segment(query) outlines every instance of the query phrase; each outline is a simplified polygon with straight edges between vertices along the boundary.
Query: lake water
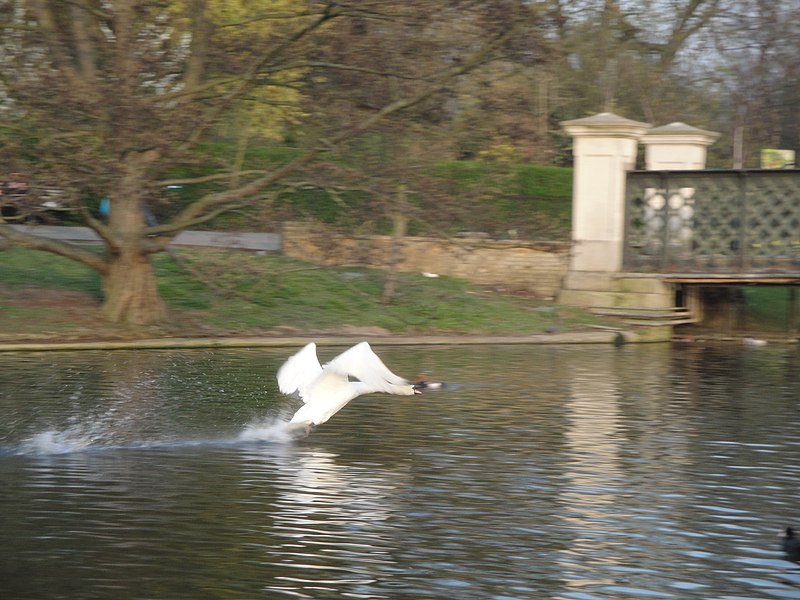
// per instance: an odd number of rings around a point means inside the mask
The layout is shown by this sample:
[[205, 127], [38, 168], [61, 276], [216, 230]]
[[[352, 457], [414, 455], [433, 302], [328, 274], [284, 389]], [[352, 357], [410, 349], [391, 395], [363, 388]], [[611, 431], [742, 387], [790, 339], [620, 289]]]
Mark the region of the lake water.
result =
[[[494, 599], [723, 599], [800, 598], [800, 569], [780, 557], [778, 533], [786, 524], [800, 524], [800, 354], [795, 347], [660, 345], [623, 346], [375, 347], [393, 371], [411, 378], [421, 373], [454, 384], [450, 389], [414, 397], [372, 396], [359, 398], [302, 442], [276, 439], [274, 420], [291, 416], [299, 403], [278, 393], [273, 374], [292, 349], [85, 352], [0, 354], [0, 599], [68, 599], [441, 598]], [[323, 361], [339, 349], [320, 348]]]

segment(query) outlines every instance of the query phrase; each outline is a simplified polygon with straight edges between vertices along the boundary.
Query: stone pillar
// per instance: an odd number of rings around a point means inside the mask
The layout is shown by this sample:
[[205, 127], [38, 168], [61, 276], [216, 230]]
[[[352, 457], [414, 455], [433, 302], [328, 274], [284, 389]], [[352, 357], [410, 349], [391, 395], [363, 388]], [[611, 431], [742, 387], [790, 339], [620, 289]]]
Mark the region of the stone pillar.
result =
[[627, 119], [611, 113], [601, 113], [591, 117], [561, 122], [561, 126], [573, 139], [574, 173], [572, 228], [573, 249], [569, 271], [615, 273], [621, 271], [624, 238], [625, 184], [626, 171], [635, 167], [639, 139], [646, 133], [651, 125]]
[[699, 170], [705, 168], [707, 147], [716, 141], [720, 137], [718, 133], [704, 130], [679, 122], [675, 122], [667, 125], [651, 129], [640, 139], [645, 146], [645, 161], [647, 170]]

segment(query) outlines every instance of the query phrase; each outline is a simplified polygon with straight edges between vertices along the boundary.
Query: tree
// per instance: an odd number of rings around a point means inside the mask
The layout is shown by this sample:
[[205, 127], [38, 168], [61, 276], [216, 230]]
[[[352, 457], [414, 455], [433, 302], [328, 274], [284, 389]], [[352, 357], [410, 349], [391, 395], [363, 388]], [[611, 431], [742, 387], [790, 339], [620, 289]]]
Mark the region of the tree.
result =
[[733, 162], [735, 167], [755, 167], [759, 165], [759, 149], [764, 148], [789, 148], [800, 152], [800, 119], [797, 112], [800, 107], [800, 57], [797, 50], [800, 45], [800, 25], [794, 17], [800, 5], [797, 1], [782, 3], [774, 3], [767, 0], [729, 0], [724, 17], [711, 32], [713, 47], [720, 57], [716, 92], [723, 100], [721, 128], [732, 130], [734, 134], [720, 141], [733, 147]]
[[560, 25], [558, 31], [563, 67], [569, 75], [561, 79], [566, 99], [564, 105], [565, 113], [571, 117], [579, 113], [576, 109], [595, 111], [615, 110], [630, 117], [658, 122], [678, 111], [686, 111], [686, 95], [700, 93], [687, 84], [686, 74], [676, 72], [684, 56], [696, 40], [720, 14], [722, 0], [640, 0], [636, 2], [621, 2], [617, 0], [591, 0], [569, 3], [556, 0], [553, 10]]
[[449, 134], [455, 145], [454, 153], [461, 158], [503, 158], [528, 162], [546, 163], [559, 160], [559, 154], [568, 156], [569, 141], [560, 134], [559, 121], [611, 110], [632, 118], [660, 124], [679, 119], [704, 123], [713, 112], [716, 99], [709, 96], [707, 86], [708, 71], [697, 64], [712, 66], [720, 56], [708, 52], [708, 32], [724, 15], [725, 0], [550, 0], [527, 4], [515, 14], [521, 34], [509, 43], [498, 60], [460, 80], [451, 92], [451, 101], [459, 108], [450, 115]]
[[[163, 249], [179, 231], [211, 220], [224, 213], [275, 196], [283, 179], [390, 115], [427, 103], [458, 77], [490, 58], [511, 37], [513, 20], [497, 28], [466, 27], [459, 52], [455, 55], [430, 33], [464, 8], [466, 12], [458, 18], [468, 22], [472, 2], [458, 2], [365, 0], [349, 2], [286, 0], [178, 0], [170, 2], [76, 0], [68, 3], [55, 0], [0, 0], [0, 112], [0, 147], [9, 171], [25, 172], [33, 190], [57, 186], [62, 201], [99, 235], [105, 245], [103, 253], [17, 231], [7, 223], [0, 223], [0, 237], [11, 243], [62, 255], [88, 265], [101, 275], [104, 295], [103, 315], [113, 322], [146, 323], [164, 320], [167, 312], [157, 290], [150, 255]], [[358, 85], [362, 79], [383, 80], [394, 93], [378, 96], [346, 123], [309, 142], [304, 152], [292, 160], [241, 173], [235, 160], [204, 165], [210, 172], [198, 178], [170, 178], [177, 167], [198, 162], [197, 149], [225, 128], [238, 125], [242, 137], [255, 128], [274, 135], [290, 122], [310, 117], [323, 124], [332, 112], [303, 96], [325, 79], [347, 75]], [[369, 52], [348, 58], [332, 51], [342, 28], [356, 28], [368, 22], [392, 37], [382, 40], [388, 56], [394, 43], [402, 49], [417, 43], [431, 50], [425, 64], [370, 63]], [[186, 185], [213, 182], [215, 187], [177, 210], [167, 222], [155, 224], [146, 220], [146, 207], [167, 183]], [[111, 200], [108, 220], [101, 219], [92, 209], [102, 196]]]

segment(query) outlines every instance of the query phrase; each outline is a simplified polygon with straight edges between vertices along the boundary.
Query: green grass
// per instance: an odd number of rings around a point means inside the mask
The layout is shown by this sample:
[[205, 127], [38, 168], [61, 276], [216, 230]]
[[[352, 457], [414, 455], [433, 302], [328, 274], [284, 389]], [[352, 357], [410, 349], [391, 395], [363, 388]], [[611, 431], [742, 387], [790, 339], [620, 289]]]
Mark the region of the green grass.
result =
[[[259, 256], [251, 253], [204, 250], [179, 250], [174, 257], [164, 254], [154, 256], [159, 288], [173, 318], [171, 335], [252, 335], [278, 330], [333, 333], [360, 328], [380, 328], [385, 331], [412, 334], [462, 333], [517, 334], [573, 330], [607, 321], [576, 309], [561, 307], [526, 297], [500, 295], [458, 279], [443, 277], [432, 279], [416, 274], [400, 274], [396, 295], [390, 304], [382, 304], [380, 299], [387, 273], [373, 268], [322, 268], [276, 255]], [[49, 319], [57, 322], [59, 309], [72, 308], [64, 319], [78, 320], [79, 327], [102, 326], [98, 318], [100, 279], [88, 268], [63, 258], [21, 249], [1, 252], [0, 285], [0, 333], [7, 337], [15, 333], [44, 330]], [[21, 290], [26, 298], [47, 297], [52, 301], [43, 307], [19, 300]], [[52, 300], [60, 293], [74, 306], [61, 306]], [[68, 324], [61, 322], [49, 328], [62, 331]], [[95, 303], [90, 307], [80, 294]]]
[[[206, 313], [205, 322], [214, 328], [239, 331], [280, 327], [288, 327], [304, 330], [333, 330], [343, 327], [379, 327], [393, 332], [513, 333], [540, 332], [550, 328], [567, 329], [598, 320], [573, 309], [561, 308], [550, 314], [535, 309], [545, 304], [534, 300], [491, 294], [458, 279], [444, 277], [429, 279], [417, 274], [400, 274], [396, 295], [390, 304], [381, 304], [380, 299], [386, 275], [382, 270], [362, 268], [322, 268], [276, 255], [259, 256], [251, 254], [207, 251], [180, 251], [180, 268], [170, 257], [159, 257], [157, 263], [162, 293], [173, 309], [203, 309]], [[210, 287], [198, 290], [199, 281], [209, 282]]]
[[[439, 163], [432, 168], [432, 174], [441, 180], [448, 181], [455, 198], [470, 191], [479, 197], [479, 203], [462, 212], [463, 218], [454, 222], [437, 224], [437, 229], [450, 232], [468, 230], [483, 231], [501, 239], [513, 231], [522, 238], [533, 239], [564, 240], [569, 239], [571, 221], [572, 169], [539, 165], [486, 163], [479, 161], [448, 161]], [[426, 217], [430, 221], [436, 220], [435, 212]], [[461, 197], [461, 203], [468, 201]]]
[[[415, 206], [408, 230], [411, 235], [430, 235], [434, 232], [452, 236], [461, 231], [483, 231], [496, 237], [505, 237], [509, 230], [516, 230], [520, 236], [537, 239], [569, 239], [571, 218], [572, 169], [535, 165], [510, 165], [470, 161], [444, 161], [431, 167], [427, 174], [448, 190], [449, 199], [436, 196], [429, 198], [422, 194], [410, 194], [409, 201]], [[282, 195], [272, 208], [278, 219], [312, 219], [337, 227], [376, 233], [390, 233], [390, 226], [375, 209], [368, 194], [360, 192], [343, 192], [334, 197], [326, 189], [299, 189]], [[240, 226], [246, 226], [247, 218], [256, 223], [251, 210], [248, 217], [239, 220]], [[410, 181], [410, 188], [414, 189], [414, 181]], [[452, 205], [448, 209], [443, 203]]]
[[[572, 169], [540, 165], [496, 163], [473, 160], [453, 161], [434, 163], [405, 182], [411, 191], [409, 200], [415, 207], [407, 230], [413, 235], [453, 235], [462, 231], [482, 231], [499, 238], [506, 237], [511, 229], [521, 238], [569, 240], [571, 212]], [[274, 202], [245, 208], [223, 216], [198, 228], [251, 231], [274, 228], [279, 221], [313, 219], [339, 228], [366, 233], [388, 233], [390, 229], [383, 210], [375, 206], [375, 199], [368, 193], [356, 191], [341, 191], [335, 195], [328, 189], [309, 186], [301, 189], [287, 190]], [[188, 204], [204, 194], [221, 191], [225, 185], [220, 182], [207, 182], [174, 189], [162, 189], [151, 207], [159, 221], [166, 221]], [[199, 152], [202, 158], [194, 165], [173, 169], [168, 176], [178, 178], [208, 175], [214, 170], [213, 165], [227, 163], [236, 151], [231, 142], [220, 141], [203, 145]], [[272, 170], [302, 154], [302, 149], [277, 146], [253, 146], [248, 147], [243, 169]], [[439, 187], [440, 193], [429, 196], [423, 191], [432, 187]], [[344, 164], [347, 159], [339, 157], [333, 161]], [[356, 163], [348, 166], [358, 171]]]
[[[788, 320], [789, 298], [789, 288], [781, 287], [763, 286], [765, 287], [752, 287], [744, 288], [746, 327], [761, 329], [769, 331], [786, 331]], [[798, 318], [800, 318], [800, 307], [797, 311]]]
[[571, 200], [572, 194], [573, 170], [568, 168], [526, 164], [514, 165], [515, 177], [519, 195], [532, 198], [562, 202], [566, 200]]
[[[383, 270], [351, 267], [322, 268], [275, 254], [261, 256], [245, 252], [201, 250], [179, 250], [174, 255], [160, 254], [154, 257], [159, 290], [170, 310], [172, 324], [150, 334], [195, 335], [258, 334], [278, 330], [304, 332], [336, 332], [357, 328], [375, 328], [404, 334], [520, 334], [550, 331], [572, 331], [591, 325], [610, 324], [608, 321], [573, 308], [564, 307], [526, 297], [499, 294], [454, 278], [442, 277], [430, 279], [417, 274], [401, 273], [393, 302], [383, 305], [380, 300], [386, 276]], [[52, 254], [12, 248], [0, 253], [0, 336], [6, 339], [49, 331], [69, 335], [71, 331], [95, 329], [95, 334], [121, 333], [101, 322], [97, 316], [101, 297], [101, 280], [94, 271], [76, 262]], [[770, 332], [787, 330], [788, 289], [780, 287], [745, 287], [745, 328]]]
[[84, 292], [97, 299], [101, 299], [101, 280], [96, 272], [80, 263], [54, 254], [20, 249], [11, 249], [0, 252], [0, 285], [5, 285], [12, 289], [35, 286], [67, 291]]
[[514, 164], [510, 165], [475, 161], [442, 161], [431, 168], [433, 176], [450, 181], [458, 188], [488, 184], [494, 181], [502, 182], [504, 189], [503, 194], [521, 198], [561, 201], [571, 200], [573, 170], [568, 168], [528, 164]]

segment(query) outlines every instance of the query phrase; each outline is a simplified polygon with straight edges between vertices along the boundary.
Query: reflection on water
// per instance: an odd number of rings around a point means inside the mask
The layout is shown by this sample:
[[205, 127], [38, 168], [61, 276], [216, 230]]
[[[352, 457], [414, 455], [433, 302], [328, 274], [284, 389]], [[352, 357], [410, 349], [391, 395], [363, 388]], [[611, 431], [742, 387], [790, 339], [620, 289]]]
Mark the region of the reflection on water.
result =
[[361, 467], [345, 467], [336, 463], [336, 455], [322, 450], [309, 450], [277, 463], [267, 462], [268, 473], [276, 466], [284, 482], [275, 501], [271, 528], [278, 544], [268, 549], [271, 555], [271, 564], [282, 571], [275, 575], [276, 584], [270, 588], [298, 594], [300, 589], [315, 590], [310, 597], [318, 596], [322, 591], [329, 591], [333, 597], [340, 589], [363, 590], [366, 597], [382, 597], [368, 591], [393, 564], [387, 521], [397, 512], [391, 501], [398, 483], [378, 470]]
[[795, 349], [652, 345], [632, 347], [559, 347], [381, 348], [381, 355], [397, 373], [422, 373], [460, 385], [449, 391], [408, 398], [377, 396], [359, 398], [301, 443], [277, 436], [275, 424], [293, 414], [297, 402], [278, 394], [273, 374], [288, 351], [268, 350], [38, 354], [0, 354], [0, 598], [545, 598], [585, 600], [643, 598], [707, 599], [800, 598], [800, 570], [780, 557], [777, 533], [785, 524], [798, 524], [797, 483], [800, 472], [798, 353]]
[[[613, 353], [598, 354], [589, 362], [578, 365], [570, 382], [571, 393], [565, 400], [568, 423], [564, 436], [563, 473], [564, 482], [559, 500], [563, 507], [562, 528], [573, 540], [573, 544], [562, 551], [559, 566], [566, 587], [582, 587], [586, 584], [580, 574], [586, 569], [586, 558], [593, 562], [595, 556], [607, 553], [609, 557], [615, 557], [614, 547], [620, 543], [618, 534], [625, 518], [619, 519], [622, 486], [620, 456], [622, 446], [619, 383], [609, 364], [615, 357]], [[592, 547], [590, 555], [573, 551], [576, 546]], [[604, 583], [612, 583], [614, 579], [606, 578]]]

